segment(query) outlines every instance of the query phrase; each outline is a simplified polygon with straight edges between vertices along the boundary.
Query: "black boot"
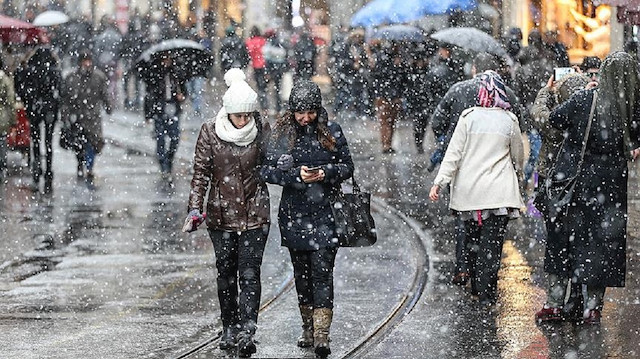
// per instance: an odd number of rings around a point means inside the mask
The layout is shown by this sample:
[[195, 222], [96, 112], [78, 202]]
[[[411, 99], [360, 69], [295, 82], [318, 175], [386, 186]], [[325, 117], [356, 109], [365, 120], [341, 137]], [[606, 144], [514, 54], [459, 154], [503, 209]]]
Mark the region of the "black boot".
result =
[[569, 298], [566, 303], [563, 307], [563, 316], [565, 320], [580, 321], [583, 319], [584, 309], [584, 299], [582, 293], [582, 283], [571, 283], [570, 290], [570, 294]]
[[238, 356], [242, 358], [248, 358], [257, 351], [255, 343], [253, 339], [253, 334], [249, 331], [242, 331], [238, 336]]
[[237, 331], [235, 326], [230, 326], [228, 327], [224, 327], [222, 333], [220, 340], [219, 347], [220, 349], [225, 350], [231, 349], [235, 347], [236, 343], [236, 339]]

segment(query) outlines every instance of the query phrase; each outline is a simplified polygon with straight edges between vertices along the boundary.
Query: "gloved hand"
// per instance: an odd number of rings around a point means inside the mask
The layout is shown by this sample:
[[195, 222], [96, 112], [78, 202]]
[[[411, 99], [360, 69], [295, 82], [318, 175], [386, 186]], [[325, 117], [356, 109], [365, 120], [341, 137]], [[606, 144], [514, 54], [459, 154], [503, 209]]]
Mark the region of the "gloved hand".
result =
[[183, 232], [187, 233], [195, 231], [200, 224], [203, 223], [206, 217], [206, 214], [201, 214], [198, 209], [194, 209], [189, 212], [182, 229]]
[[293, 158], [290, 154], [282, 154], [278, 160], [277, 163], [277, 168], [284, 171], [287, 171], [293, 168], [294, 163]]

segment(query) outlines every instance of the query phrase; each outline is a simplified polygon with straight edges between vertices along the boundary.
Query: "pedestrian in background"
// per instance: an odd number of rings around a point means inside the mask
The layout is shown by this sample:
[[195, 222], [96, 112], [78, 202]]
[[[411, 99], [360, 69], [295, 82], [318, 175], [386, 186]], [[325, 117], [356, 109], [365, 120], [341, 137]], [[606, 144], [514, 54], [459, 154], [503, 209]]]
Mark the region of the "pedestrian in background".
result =
[[250, 33], [250, 37], [245, 42], [251, 61], [251, 66], [252, 68], [257, 91], [259, 96], [260, 108], [264, 111], [268, 110], [268, 105], [266, 95], [266, 69], [265, 71], [266, 63], [263, 54], [263, 49], [266, 43], [266, 38], [262, 36], [258, 27], [257, 26], [253, 26]]
[[[58, 59], [51, 48], [42, 46], [36, 49], [16, 72], [16, 93], [24, 102], [30, 125], [31, 141], [31, 169], [33, 181], [33, 190], [38, 191], [40, 187], [40, 179], [43, 173], [41, 147], [43, 140], [45, 149], [44, 192], [48, 193], [52, 190], [53, 176], [53, 134], [55, 123], [59, 117], [61, 73]], [[42, 128], [44, 126], [44, 134]]]
[[[555, 109], [548, 118], [551, 125], [566, 133], [566, 139], [558, 156], [554, 172], [550, 175], [568, 179], [577, 173], [578, 177], [572, 200], [566, 216], [569, 235], [572, 239], [567, 246], [569, 262], [567, 276], [557, 276], [549, 285], [548, 290], [550, 299], [536, 315], [538, 319], [549, 318], [552, 313], [560, 310], [569, 280], [586, 286], [586, 301], [582, 319], [587, 324], [600, 324], [606, 287], [624, 287], [626, 271], [626, 249], [628, 160], [637, 158], [640, 153], [640, 129], [638, 125], [640, 118], [640, 82], [637, 63], [633, 57], [623, 52], [614, 52], [605, 59], [600, 69], [600, 79], [598, 87], [579, 92]], [[576, 167], [582, 149], [592, 104], [597, 91], [597, 96], [592, 128], [587, 137], [586, 150], [581, 168]]]
[[375, 98], [375, 108], [377, 116], [380, 122], [380, 135], [382, 147], [382, 153], [387, 154], [391, 154], [395, 153], [392, 143], [396, 120], [399, 118], [402, 104], [402, 98], [407, 85], [406, 80], [406, 65], [402, 56], [400, 44], [396, 42], [382, 41], [374, 44], [370, 64], [373, 94]]
[[[546, 230], [546, 240], [544, 262], [544, 269], [548, 276], [551, 283], [557, 283], [557, 277], [570, 278], [570, 259], [568, 255], [568, 248], [570, 237], [563, 216], [552, 216], [549, 210], [548, 200], [544, 187], [548, 172], [552, 167], [564, 139], [563, 131], [553, 128], [549, 122], [549, 117], [552, 110], [569, 99], [573, 94], [585, 89], [589, 81], [587, 77], [581, 74], [569, 74], [557, 82], [551, 76], [546, 86], [540, 90], [531, 109], [532, 125], [542, 135], [542, 143], [538, 166], [538, 177], [539, 189], [536, 191], [534, 205], [542, 213]], [[582, 285], [572, 282], [570, 286], [570, 295], [566, 303], [564, 296], [558, 303], [554, 299], [553, 293], [549, 290], [547, 302], [555, 308], [562, 307], [562, 311], [540, 313], [540, 321], [564, 318], [582, 317], [583, 306]]]
[[180, 127], [179, 123], [186, 91], [184, 77], [174, 65], [174, 59], [169, 55], [165, 55], [160, 60], [160, 66], [153, 71], [149, 71], [144, 77], [146, 84], [146, 90], [144, 107], [145, 117], [148, 121], [153, 121], [156, 141], [156, 154], [163, 176], [168, 176], [172, 173], [173, 159], [178, 147], [180, 136]]
[[226, 37], [221, 41], [220, 50], [220, 62], [223, 73], [225, 73], [232, 68], [236, 68], [245, 69], [249, 63], [250, 59], [245, 43], [242, 40], [236, 33], [236, 28], [233, 26], [228, 26], [225, 31]]
[[267, 75], [267, 83], [273, 83], [274, 87], [275, 101], [275, 107], [276, 113], [280, 113], [282, 105], [281, 104], [282, 100], [280, 94], [284, 73], [288, 70], [287, 53], [287, 48], [275, 29], [270, 29], [264, 32], [267, 40], [263, 48], [263, 54], [265, 61]]
[[500, 261], [508, 220], [519, 217], [519, 208], [524, 207], [519, 184], [524, 154], [522, 139], [517, 117], [508, 110], [512, 107], [508, 101], [506, 89], [499, 75], [492, 71], [486, 71], [478, 77], [480, 88], [476, 98], [477, 105], [463, 112], [457, 124], [439, 171], [429, 195], [431, 200], [436, 201], [442, 188], [450, 183], [451, 197], [449, 206], [464, 222], [465, 235], [472, 248], [470, 254], [472, 293], [478, 295], [480, 302], [484, 304], [494, 304], [497, 298], [497, 284]]
[[208, 201], [206, 207], [208, 232], [213, 243], [216, 258], [218, 298], [220, 303], [223, 331], [219, 346], [224, 350], [233, 348], [237, 342], [240, 357], [248, 357], [257, 351], [253, 337], [256, 331], [261, 291], [260, 268], [269, 230], [270, 214], [269, 194], [266, 185], [259, 175], [259, 168], [265, 155], [265, 140], [269, 135], [269, 125], [261, 122], [258, 110], [258, 95], [245, 81], [245, 74], [238, 68], [226, 72], [224, 79], [229, 87], [223, 97], [223, 106], [215, 118], [203, 124], [196, 145], [194, 160], [194, 170], [189, 201], [189, 218], [195, 217], [196, 223], [204, 221], [204, 201], [208, 194]]
[[293, 266], [298, 302], [303, 324], [303, 332], [297, 343], [301, 347], [314, 346], [317, 356], [324, 357], [330, 354], [329, 331], [332, 322], [334, 301], [333, 272], [338, 245], [330, 199], [340, 190], [341, 183], [353, 175], [354, 166], [342, 128], [336, 123], [328, 120], [328, 114], [323, 106], [319, 87], [309, 80], [299, 80], [294, 83], [289, 100], [289, 110], [277, 121], [265, 164], [262, 168], [262, 175], [266, 181], [283, 187], [278, 217], [283, 246], [289, 249]]
[[70, 122], [74, 129], [75, 139], [77, 166], [77, 178], [85, 177], [89, 184], [93, 184], [94, 176], [93, 168], [95, 163], [96, 154], [100, 154], [104, 146], [104, 140], [102, 126], [102, 108], [110, 115], [113, 107], [111, 98], [108, 88], [108, 80], [106, 74], [94, 67], [91, 54], [88, 50], [81, 53], [78, 57], [78, 65], [76, 69], [64, 78], [61, 89], [62, 103], [62, 112], [64, 121]]
[[305, 79], [310, 80], [314, 74], [317, 50], [312, 37], [306, 30], [301, 30], [301, 31], [293, 49], [295, 62], [295, 69], [296, 79]]
[[15, 125], [16, 121], [15, 96], [13, 81], [4, 71], [4, 62], [2, 57], [0, 55], [0, 179], [4, 178], [4, 173], [7, 167], [7, 134], [11, 126]]

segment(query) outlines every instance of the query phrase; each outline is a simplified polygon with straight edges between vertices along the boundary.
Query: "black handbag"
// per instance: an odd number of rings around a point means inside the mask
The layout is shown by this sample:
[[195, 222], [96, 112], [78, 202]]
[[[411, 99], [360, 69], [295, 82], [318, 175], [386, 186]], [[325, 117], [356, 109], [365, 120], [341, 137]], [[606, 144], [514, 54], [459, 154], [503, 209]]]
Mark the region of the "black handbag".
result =
[[[555, 175], [560, 153], [556, 156], [556, 160], [547, 177], [545, 183], [545, 193], [547, 204], [551, 217], [566, 215], [569, 208], [573, 200], [575, 189], [583, 162], [591, 126], [593, 120], [596, 103], [597, 91], [596, 91], [593, 98], [588, 121], [583, 141], [581, 153], [576, 172], [574, 176], [558, 179]], [[564, 142], [560, 149], [564, 148]]]
[[370, 203], [371, 195], [361, 191], [354, 178], [352, 178], [353, 186], [353, 193], [345, 193], [340, 190], [332, 196], [331, 204], [338, 241], [341, 247], [361, 247], [370, 246], [376, 243], [377, 239], [377, 235], [375, 227], [375, 223], [370, 211]]
[[78, 140], [77, 128], [74, 124], [69, 121], [62, 121], [60, 132], [60, 136], [59, 143], [60, 147], [66, 150], [70, 150], [77, 151], [81, 147]]

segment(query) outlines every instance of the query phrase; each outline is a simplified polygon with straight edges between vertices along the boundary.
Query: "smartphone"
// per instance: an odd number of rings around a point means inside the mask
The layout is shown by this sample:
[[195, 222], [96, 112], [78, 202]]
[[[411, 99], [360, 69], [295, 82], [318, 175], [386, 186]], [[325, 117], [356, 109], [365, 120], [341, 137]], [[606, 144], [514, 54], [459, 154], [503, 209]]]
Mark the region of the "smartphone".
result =
[[558, 68], [554, 68], [554, 80], [557, 81], [561, 80], [564, 77], [569, 74], [574, 73], [575, 73], [575, 69], [571, 67], [560, 67]]
[[307, 172], [318, 172], [321, 168], [321, 166], [316, 166], [314, 167], [309, 167], [307, 168]]

